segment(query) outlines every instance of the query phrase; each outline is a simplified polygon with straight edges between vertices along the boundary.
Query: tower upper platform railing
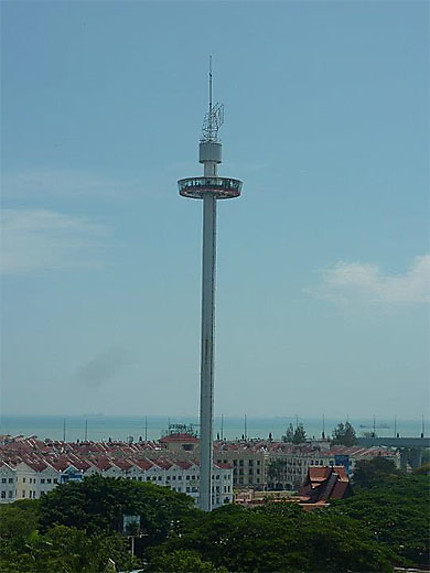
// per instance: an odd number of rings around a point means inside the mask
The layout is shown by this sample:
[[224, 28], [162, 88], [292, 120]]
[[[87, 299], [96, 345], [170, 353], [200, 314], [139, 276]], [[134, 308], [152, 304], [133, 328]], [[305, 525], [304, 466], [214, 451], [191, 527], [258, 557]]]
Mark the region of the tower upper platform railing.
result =
[[214, 196], [218, 199], [225, 199], [239, 197], [241, 193], [243, 182], [237, 179], [215, 176], [217, 177], [195, 177], [185, 178], [178, 181], [179, 193], [183, 196], [193, 198], [201, 199], [206, 195]]

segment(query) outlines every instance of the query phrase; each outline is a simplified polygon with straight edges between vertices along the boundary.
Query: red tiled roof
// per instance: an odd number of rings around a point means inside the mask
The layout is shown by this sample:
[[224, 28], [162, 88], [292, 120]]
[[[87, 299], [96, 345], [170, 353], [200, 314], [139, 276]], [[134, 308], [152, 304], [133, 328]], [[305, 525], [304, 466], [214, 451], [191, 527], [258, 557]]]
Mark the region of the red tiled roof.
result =
[[132, 468], [133, 466], [133, 464], [129, 461], [125, 459], [118, 458], [116, 459], [115, 460], [115, 465], [120, 468], [124, 470], [128, 470]]
[[154, 464], [158, 465], [160, 468], [165, 469], [169, 469], [172, 467], [173, 463], [169, 460], [165, 458], [161, 458], [161, 457], [155, 460], [154, 459]]
[[134, 465], [135, 465], [144, 470], [147, 470], [151, 468], [154, 464], [150, 461], [147, 459], [134, 459], [133, 461]]
[[186, 460], [175, 459], [174, 461], [175, 465], [179, 467], [181, 469], [189, 469], [192, 465], [192, 463]]

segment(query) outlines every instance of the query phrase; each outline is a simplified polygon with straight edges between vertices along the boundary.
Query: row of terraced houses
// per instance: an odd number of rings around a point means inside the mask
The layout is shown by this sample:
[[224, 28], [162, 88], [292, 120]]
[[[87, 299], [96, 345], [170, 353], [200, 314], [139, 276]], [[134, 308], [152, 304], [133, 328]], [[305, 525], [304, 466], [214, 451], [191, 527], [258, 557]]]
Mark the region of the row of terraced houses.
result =
[[[167, 446], [169, 438], [159, 443], [143, 442], [132, 444], [121, 442], [91, 442], [69, 443], [46, 441], [41, 441], [34, 437], [25, 438], [21, 436], [13, 438], [3, 436], [0, 448], [0, 503], [9, 503], [19, 499], [38, 499], [61, 483], [78, 480], [94, 474], [99, 474], [104, 477], [123, 478], [156, 484], [189, 495], [197, 502], [199, 494], [199, 467], [198, 460], [195, 456], [171, 450]], [[233, 501], [233, 478], [231, 468], [226, 464], [214, 464], [213, 473], [213, 499], [215, 508]], [[199, 442], [194, 437], [192, 441]]]
[[[118, 442], [87, 442], [67, 443], [47, 440], [41, 441], [36, 437], [0, 436], [0, 503], [10, 503], [18, 499], [37, 499], [60, 484], [79, 479], [96, 473], [106, 477], [121, 477], [137, 481], [154, 483], [191, 496], [197, 502], [199, 494], [198, 438], [192, 435], [179, 433], [166, 436], [157, 442], [140, 441], [136, 443]], [[272, 490], [298, 490], [306, 477], [309, 468], [315, 466], [325, 467], [343, 465], [351, 476], [358, 460], [382, 456], [389, 457], [399, 466], [398, 453], [382, 448], [365, 449], [358, 447], [347, 448], [342, 446], [331, 447], [327, 440], [295, 446], [287, 443], [265, 440], [244, 440], [235, 442], [217, 441], [214, 446], [213, 489], [213, 505], [217, 507], [233, 501], [234, 490], [247, 488], [259, 491]]]

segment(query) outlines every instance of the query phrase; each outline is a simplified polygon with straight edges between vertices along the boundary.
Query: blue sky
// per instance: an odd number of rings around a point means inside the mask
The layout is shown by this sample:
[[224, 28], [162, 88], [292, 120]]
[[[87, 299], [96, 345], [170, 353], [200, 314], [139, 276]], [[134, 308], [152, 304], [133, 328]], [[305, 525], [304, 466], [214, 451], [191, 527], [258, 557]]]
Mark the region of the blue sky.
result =
[[216, 413], [228, 415], [342, 416], [419, 417], [429, 411], [429, 7], [427, 2], [2, 2], [2, 410], [6, 413], [74, 414], [197, 415], [199, 404], [201, 202], [178, 197], [176, 179], [202, 173], [196, 158], [202, 120], [206, 111], [208, 55], [214, 56], [215, 98], [225, 104], [225, 124], [220, 133], [225, 149], [220, 173], [244, 180], [243, 197], [219, 204], [217, 291]]

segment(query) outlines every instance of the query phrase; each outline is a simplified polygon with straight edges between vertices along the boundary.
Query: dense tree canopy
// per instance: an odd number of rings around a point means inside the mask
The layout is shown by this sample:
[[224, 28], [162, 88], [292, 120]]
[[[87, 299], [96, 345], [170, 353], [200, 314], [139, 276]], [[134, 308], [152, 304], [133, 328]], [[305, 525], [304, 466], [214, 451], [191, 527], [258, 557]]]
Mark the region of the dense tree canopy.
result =
[[[1, 571], [7, 573], [104, 573], [110, 559], [123, 571], [139, 566], [145, 571], [216, 573], [238, 572], [341, 573], [393, 572], [393, 565], [423, 565], [427, 563], [429, 552], [428, 532], [429, 478], [425, 475], [403, 475], [391, 473], [380, 478], [348, 499], [332, 503], [329, 508], [306, 512], [295, 502], [269, 503], [251, 509], [233, 505], [220, 508], [208, 514], [195, 509], [190, 498], [156, 486], [123, 479], [89, 478], [80, 483], [60, 486], [39, 501], [31, 500], [0, 507], [0, 521]], [[131, 556], [129, 539], [120, 533], [123, 513], [140, 515], [145, 542], [136, 544], [137, 560]]]
[[391, 549], [400, 559], [404, 558], [416, 565], [427, 566], [430, 561], [429, 518], [430, 498], [429, 481], [428, 476], [420, 475], [405, 475], [395, 474], [381, 479], [372, 487], [331, 507], [329, 511], [351, 517], [366, 525], [370, 530], [374, 531], [378, 541]]
[[[257, 509], [248, 509], [237, 506], [227, 506], [204, 516], [179, 538], [171, 538], [163, 544], [162, 551], [167, 555], [180, 549], [199, 553], [203, 561], [212, 562], [217, 568], [224, 567], [230, 571], [253, 572], [287, 571], [293, 573], [318, 571], [330, 573], [391, 571], [389, 551], [378, 544], [371, 532], [355, 520], [340, 516], [327, 516], [320, 512], [305, 513], [298, 505], [288, 504], [270, 504]], [[149, 570], [156, 571], [159, 562], [150, 560]]]
[[193, 501], [190, 497], [150, 483], [143, 483], [132, 480], [109, 478], [94, 475], [79, 483], [72, 483], [65, 487], [59, 487], [41, 499], [41, 525], [43, 530], [58, 524], [75, 527], [91, 534], [98, 534], [102, 532], [117, 532], [122, 531], [123, 515], [140, 515], [140, 530], [145, 533], [145, 543], [151, 545], [161, 542], [166, 538], [172, 528], [179, 527], [183, 520], [189, 519], [196, 510]]
[[366, 489], [380, 483], [382, 479], [388, 476], [401, 476], [400, 472], [396, 467], [393, 461], [382, 456], [378, 456], [369, 460], [361, 460], [357, 462], [354, 471], [353, 482], [355, 487]]

